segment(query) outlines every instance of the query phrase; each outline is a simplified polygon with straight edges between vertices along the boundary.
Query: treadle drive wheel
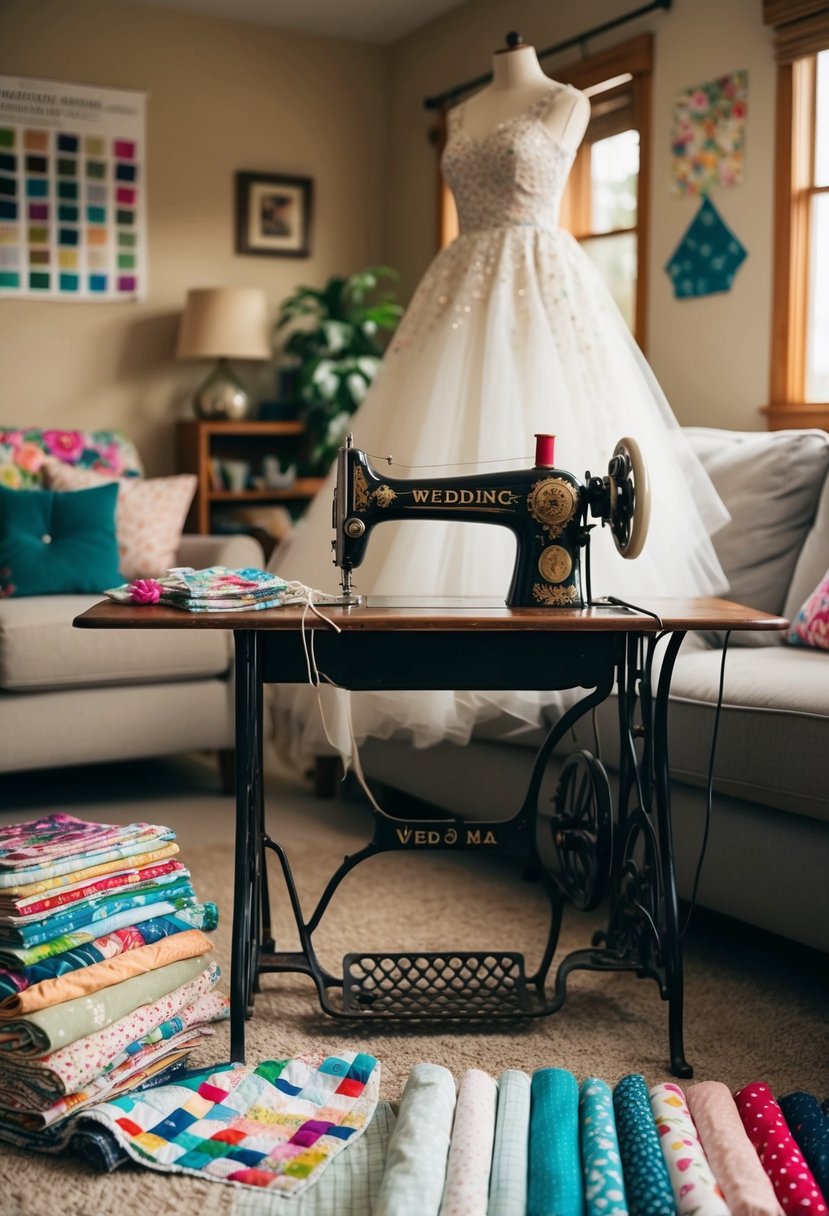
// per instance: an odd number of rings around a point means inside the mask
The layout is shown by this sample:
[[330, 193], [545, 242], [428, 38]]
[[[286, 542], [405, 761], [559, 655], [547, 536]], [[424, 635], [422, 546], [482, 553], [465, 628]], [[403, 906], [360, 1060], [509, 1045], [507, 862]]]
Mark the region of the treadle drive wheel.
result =
[[555, 857], [554, 876], [565, 897], [579, 910], [588, 911], [597, 907], [604, 897], [610, 881], [613, 852], [613, 818], [609, 782], [603, 765], [589, 752], [582, 750], [571, 755], [564, 763], [554, 800], [555, 814], [550, 822]]

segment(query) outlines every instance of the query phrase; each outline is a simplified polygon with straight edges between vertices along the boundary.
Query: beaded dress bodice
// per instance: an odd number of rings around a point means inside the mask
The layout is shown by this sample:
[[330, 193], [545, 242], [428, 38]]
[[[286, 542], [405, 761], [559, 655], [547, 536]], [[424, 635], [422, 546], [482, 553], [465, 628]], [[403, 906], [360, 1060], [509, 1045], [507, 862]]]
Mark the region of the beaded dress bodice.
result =
[[554, 140], [542, 120], [561, 90], [554, 88], [543, 95], [525, 113], [500, 123], [484, 136], [471, 136], [464, 128], [463, 105], [450, 114], [449, 135], [442, 159], [442, 170], [455, 198], [461, 235], [484, 229], [508, 227], [534, 227], [549, 230], [557, 229], [561, 200], [574, 156]]

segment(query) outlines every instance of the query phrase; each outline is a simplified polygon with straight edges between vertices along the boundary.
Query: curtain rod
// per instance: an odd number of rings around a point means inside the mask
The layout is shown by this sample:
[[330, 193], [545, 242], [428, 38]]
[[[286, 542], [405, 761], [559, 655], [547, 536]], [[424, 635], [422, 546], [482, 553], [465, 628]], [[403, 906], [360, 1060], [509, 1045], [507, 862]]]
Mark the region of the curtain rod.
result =
[[[597, 36], [658, 9], [670, 10], [673, 0], [653, 0], [639, 8], [537, 52], [539, 60], [574, 46], [582, 45], [590, 38]], [[423, 104], [426, 109], [437, 109], [447, 101], [453, 101], [462, 95], [489, 83], [493, 78], [491, 72], [457, 85], [437, 95], [425, 98]]]

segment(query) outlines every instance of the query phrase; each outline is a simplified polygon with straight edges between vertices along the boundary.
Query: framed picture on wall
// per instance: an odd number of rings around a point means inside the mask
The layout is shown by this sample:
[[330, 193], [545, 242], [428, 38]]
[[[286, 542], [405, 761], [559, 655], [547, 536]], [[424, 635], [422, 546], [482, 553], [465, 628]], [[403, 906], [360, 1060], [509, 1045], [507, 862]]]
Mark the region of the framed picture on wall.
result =
[[309, 178], [240, 171], [236, 176], [236, 253], [243, 254], [302, 258], [310, 256], [313, 181]]

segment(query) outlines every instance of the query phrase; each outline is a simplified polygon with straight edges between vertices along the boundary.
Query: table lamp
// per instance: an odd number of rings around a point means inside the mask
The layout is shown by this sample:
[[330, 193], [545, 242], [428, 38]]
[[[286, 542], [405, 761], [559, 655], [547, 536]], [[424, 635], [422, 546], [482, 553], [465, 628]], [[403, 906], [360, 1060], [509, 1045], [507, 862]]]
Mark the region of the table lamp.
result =
[[265, 360], [273, 353], [268, 339], [267, 304], [264, 292], [253, 288], [223, 287], [189, 290], [179, 330], [176, 354], [179, 359], [217, 359], [217, 364], [197, 390], [194, 399], [194, 410], [198, 417], [208, 419], [242, 419], [249, 416], [250, 408], [248, 393], [235, 376], [229, 363], [230, 359]]

